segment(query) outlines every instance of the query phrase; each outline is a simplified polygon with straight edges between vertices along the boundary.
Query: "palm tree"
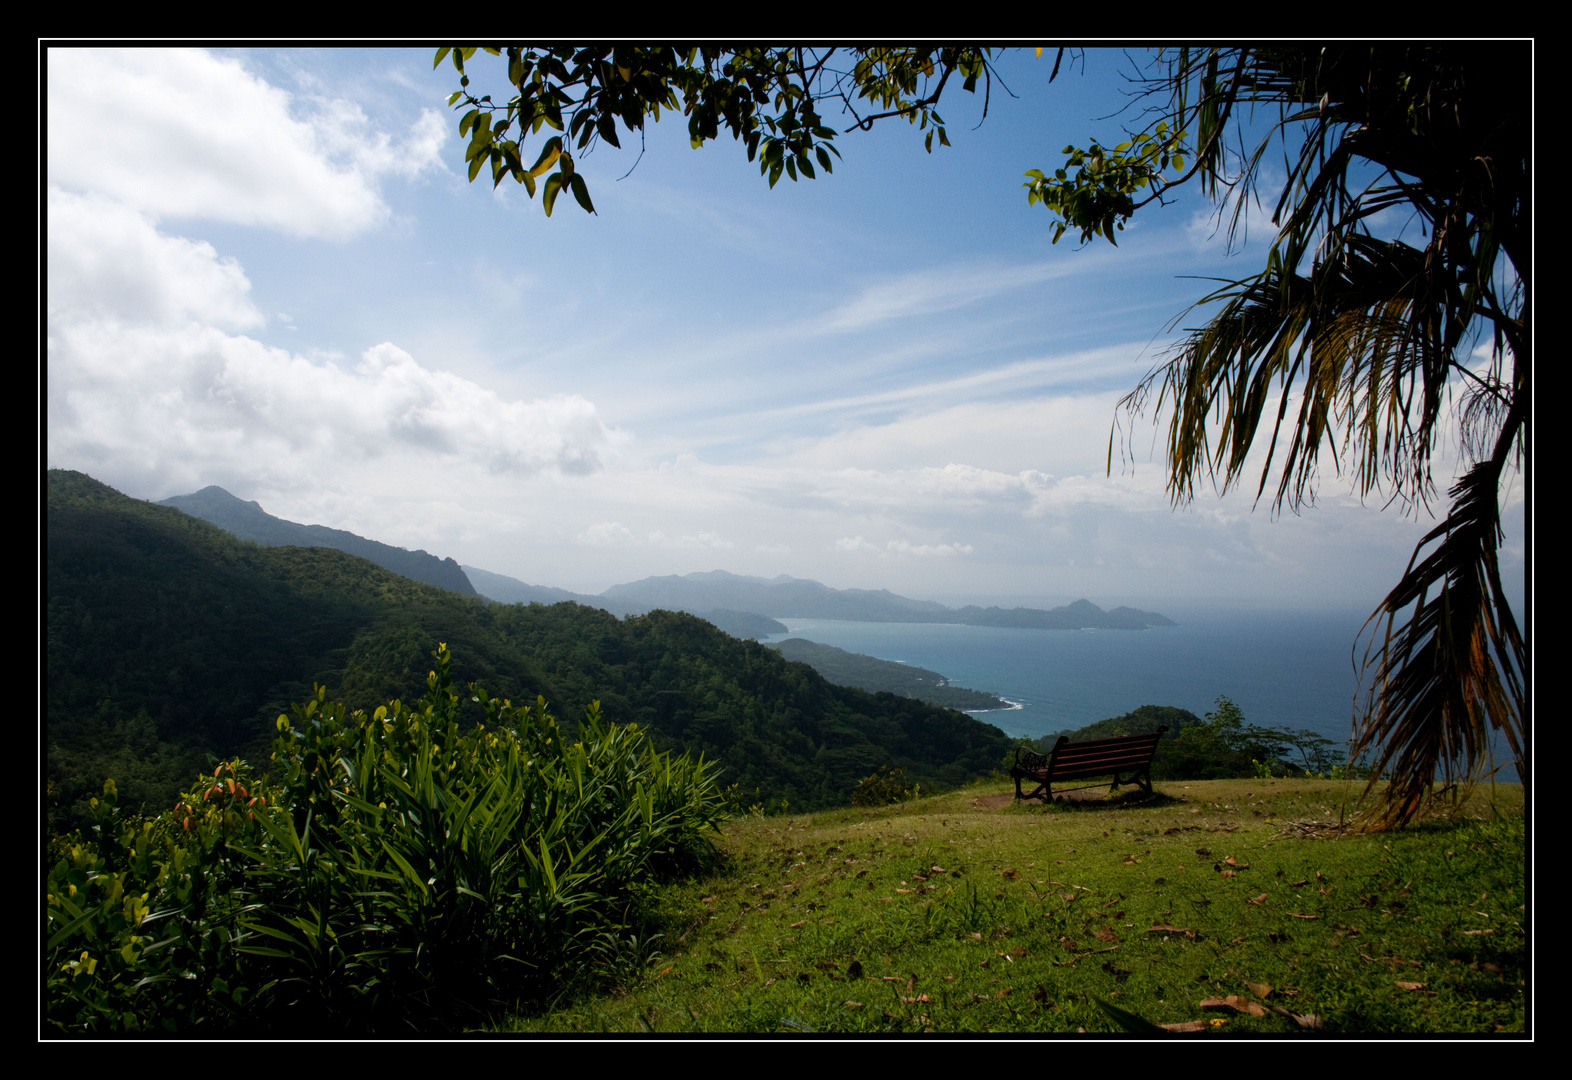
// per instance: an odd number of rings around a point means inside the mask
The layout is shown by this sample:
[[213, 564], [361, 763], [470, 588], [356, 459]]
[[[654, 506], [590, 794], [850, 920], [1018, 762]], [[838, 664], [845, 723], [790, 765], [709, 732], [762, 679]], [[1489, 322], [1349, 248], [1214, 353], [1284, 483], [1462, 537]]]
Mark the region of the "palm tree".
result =
[[[1508, 469], [1526, 466], [1531, 378], [1529, 153], [1532, 58], [1527, 44], [1344, 45], [1187, 50], [1160, 56], [1146, 89], [1167, 96], [1151, 128], [1116, 148], [1068, 149], [1070, 170], [1034, 178], [1029, 194], [1087, 237], [1113, 235], [1133, 211], [1193, 178], [1233, 208], [1229, 241], [1247, 200], [1258, 197], [1258, 168], [1271, 145], [1281, 145], [1289, 175], [1272, 217], [1278, 231], [1261, 272], [1219, 287], [1196, 306], [1221, 306], [1122, 402], [1128, 412], [1168, 411], [1168, 488], [1176, 504], [1193, 500], [1197, 480], [1236, 486], [1259, 435], [1269, 440], [1256, 495], [1296, 509], [1312, 501], [1321, 451], [1366, 496], [1381, 491], [1412, 509], [1433, 501], [1432, 457], [1443, 424], [1457, 424], [1468, 467], [1451, 489], [1445, 518], [1420, 542], [1405, 574], [1366, 623], [1375, 629], [1364, 658], [1370, 694], [1355, 724], [1352, 755], [1373, 754], [1373, 776], [1391, 776], [1371, 823], [1380, 828], [1407, 822], [1426, 804], [1437, 776], [1448, 786], [1480, 777], [1490, 759], [1490, 730], [1503, 732], [1525, 784], [1528, 779], [1528, 651], [1500, 579], [1501, 485]], [[1248, 152], [1231, 121], [1248, 106], [1276, 110], [1270, 134]], [[1474, 347], [1489, 335], [1490, 361], [1471, 364]], [[1395, 239], [1376, 217], [1406, 222]]]

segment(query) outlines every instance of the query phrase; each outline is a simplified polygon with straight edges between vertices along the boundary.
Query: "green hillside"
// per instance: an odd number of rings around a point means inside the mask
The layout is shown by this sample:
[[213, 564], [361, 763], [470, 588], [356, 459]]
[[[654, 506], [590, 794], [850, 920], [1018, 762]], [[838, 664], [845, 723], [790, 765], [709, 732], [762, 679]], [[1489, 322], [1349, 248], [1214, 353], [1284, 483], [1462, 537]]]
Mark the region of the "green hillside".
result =
[[924, 668], [876, 658], [800, 638], [789, 638], [768, 647], [777, 649], [790, 660], [809, 664], [830, 682], [876, 692], [883, 691], [914, 698], [947, 708], [966, 710], [993, 710], [1010, 708], [1009, 703], [990, 693], [949, 685], [945, 676]]
[[419, 697], [438, 642], [450, 644], [455, 682], [481, 682], [491, 693], [521, 702], [544, 696], [569, 725], [591, 700], [601, 700], [607, 719], [646, 726], [659, 748], [691, 748], [722, 764], [721, 783], [740, 785], [748, 800], [806, 809], [844, 804], [855, 783], [879, 766], [898, 767], [926, 787], [957, 784], [996, 766], [1010, 741], [997, 727], [911, 699], [841, 687], [755, 643], [738, 640], [693, 616], [661, 611], [626, 620], [577, 604], [503, 606], [447, 592], [398, 576], [350, 554], [326, 548], [259, 547], [172, 508], [130, 499], [82, 474], [51, 470], [47, 479], [47, 769], [51, 820], [59, 827], [84, 820], [86, 798], [113, 774], [124, 806], [166, 807], [212, 753], [265, 761], [274, 718], [319, 682], [353, 708]]

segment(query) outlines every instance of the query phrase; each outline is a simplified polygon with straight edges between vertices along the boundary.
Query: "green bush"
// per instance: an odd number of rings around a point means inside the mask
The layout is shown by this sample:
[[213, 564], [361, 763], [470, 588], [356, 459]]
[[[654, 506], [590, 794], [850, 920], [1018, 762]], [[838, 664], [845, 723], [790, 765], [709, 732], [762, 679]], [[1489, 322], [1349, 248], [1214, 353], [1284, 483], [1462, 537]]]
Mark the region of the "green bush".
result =
[[860, 782], [850, 795], [850, 803], [854, 806], [882, 806], [905, 801], [915, 797], [916, 793], [905, 781], [905, 769], [878, 769]]
[[651, 884], [714, 860], [710, 838], [725, 814], [710, 765], [655, 752], [638, 728], [605, 723], [592, 703], [573, 743], [565, 742], [543, 700], [522, 708], [469, 688], [486, 721], [466, 728], [459, 721], [462, 702], [449, 683], [449, 651], [440, 645], [425, 697], [411, 709], [397, 701], [368, 715], [326, 700], [325, 689], [278, 720], [271, 774], [259, 781], [241, 760], [222, 763], [168, 811], [151, 820], [121, 819], [112, 780], [94, 803], [91, 836], [74, 838], [47, 876], [45, 973], [48, 1023], [71, 1032], [267, 1030], [292, 1032], [420, 1030], [461, 1024], [498, 1005], [541, 999], [563, 988], [562, 972], [590, 969], [622, 941], [649, 941], [646, 898]]

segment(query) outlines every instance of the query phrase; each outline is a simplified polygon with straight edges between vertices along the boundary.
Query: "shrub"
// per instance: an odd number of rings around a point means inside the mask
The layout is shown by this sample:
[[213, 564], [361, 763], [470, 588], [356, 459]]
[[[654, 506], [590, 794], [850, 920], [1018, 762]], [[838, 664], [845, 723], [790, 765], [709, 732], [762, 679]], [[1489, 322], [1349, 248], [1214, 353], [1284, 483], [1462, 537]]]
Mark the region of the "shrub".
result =
[[241, 760], [222, 763], [169, 810], [152, 820], [120, 819], [112, 780], [93, 804], [93, 835], [74, 838], [46, 879], [46, 1020], [59, 1031], [100, 1032], [241, 1029], [362, 1032], [451, 1026], [497, 1003], [544, 997], [624, 934], [640, 935], [649, 885], [714, 858], [710, 837], [724, 814], [711, 765], [655, 752], [638, 728], [606, 723], [592, 703], [573, 743], [565, 743], [543, 700], [522, 708], [469, 687], [486, 723], [463, 729], [446, 646], [439, 646], [425, 697], [411, 709], [397, 701], [368, 715], [326, 700], [325, 689], [278, 720], [271, 776], [259, 781]]
[[853, 806], [882, 806], [909, 800], [917, 793], [906, 784], [904, 777], [905, 769], [897, 769], [878, 769], [860, 782], [850, 795], [850, 801]]

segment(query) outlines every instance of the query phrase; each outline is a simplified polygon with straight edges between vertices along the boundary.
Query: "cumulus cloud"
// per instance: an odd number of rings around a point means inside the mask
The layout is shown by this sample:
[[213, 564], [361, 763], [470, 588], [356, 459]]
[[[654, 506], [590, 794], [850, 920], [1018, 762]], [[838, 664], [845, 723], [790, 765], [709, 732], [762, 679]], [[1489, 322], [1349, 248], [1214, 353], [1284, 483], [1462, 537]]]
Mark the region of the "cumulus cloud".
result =
[[230, 330], [250, 329], [265, 322], [250, 298], [251, 285], [240, 265], [232, 258], [221, 258], [210, 244], [160, 234], [144, 214], [97, 194], [78, 195], [50, 187], [47, 198], [47, 248], [48, 315], [51, 322], [104, 320], [175, 324], [191, 320]]
[[352, 463], [381, 458], [396, 473], [400, 462], [416, 458], [487, 475], [521, 477], [538, 473], [581, 474], [600, 469], [599, 452], [613, 440], [590, 401], [574, 395], [515, 402], [451, 373], [428, 369], [388, 342], [367, 350], [354, 367], [308, 358], [195, 323], [179, 328], [77, 321], [52, 328], [49, 343], [49, 451], [51, 462], [96, 462], [108, 476], [134, 480], [137, 488], [181, 489], [216, 474], [285, 483], [284, 478], [324, 478]]
[[375, 129], [358, 105], [340, 100], [298, 98], [247, 72], [239, 62], [191, 49], [66, 49], [51, 49], [48, 56], [48, 175], [51, 183], [79, 191], [94, 191], [155, 217], [196, 218], [272, 228], [297, 236], [345, 238], [378, 224], [389, 213], [376, 188], [383, 175], [414, 175], [437, 164], [447, 125], [437, 110], [426, 110], [408, 133], [399, 138]]

